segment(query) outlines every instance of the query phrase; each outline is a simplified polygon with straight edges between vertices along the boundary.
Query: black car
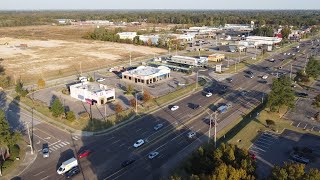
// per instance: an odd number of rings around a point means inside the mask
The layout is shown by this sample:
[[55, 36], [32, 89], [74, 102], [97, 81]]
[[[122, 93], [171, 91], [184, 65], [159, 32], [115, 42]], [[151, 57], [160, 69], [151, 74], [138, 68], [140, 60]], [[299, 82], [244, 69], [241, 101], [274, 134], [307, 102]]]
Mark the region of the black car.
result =
[[295, 94], [299, 97], [304, 97], [302, 98], [308, 97], [308, 94], [307, 93], [299, 92]]
[[128, 160], [124, 161], [121, 165], [123, 167], [125, 167], [135, 162], [135, 160], [133, 159]]
[[201, 106], [199, 104], [189, 103], [188, 106], [193, 109], [197, 109]]
[[70, 178], [80, 173], [80, 170], [78, 166], [76, 166], [74, 167], [65, 173], [65, 177], [68, 178]]
[[253, 73], [254, 72], [248, 70], [244, 72], [247, 74], [252, 75]]
[[227, 81], [231, 83], [233, 80], [232, 78], [226, 78]]
[[258, 80], [259, 83], [266, 84], [268, 83], [267, 80]]

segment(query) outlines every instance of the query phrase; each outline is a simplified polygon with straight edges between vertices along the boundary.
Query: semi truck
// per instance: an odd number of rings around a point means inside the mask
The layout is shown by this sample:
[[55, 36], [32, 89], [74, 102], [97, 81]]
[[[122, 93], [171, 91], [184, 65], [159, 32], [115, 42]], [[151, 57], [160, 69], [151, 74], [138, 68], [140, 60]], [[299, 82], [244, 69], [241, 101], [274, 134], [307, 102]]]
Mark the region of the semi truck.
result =
[[225, 104], [227, 105], [222, 105], [216, 110], [220, 113], [224, 113], [233, 105], [229, 104]]
[[76, 158], [72, 157], [74, 158], [71, 158], [61, 164], [62, 165], [58, 168], [57, 173], [60, 175], [65, 173], [74, 167], [78, 166], [78, 162]]

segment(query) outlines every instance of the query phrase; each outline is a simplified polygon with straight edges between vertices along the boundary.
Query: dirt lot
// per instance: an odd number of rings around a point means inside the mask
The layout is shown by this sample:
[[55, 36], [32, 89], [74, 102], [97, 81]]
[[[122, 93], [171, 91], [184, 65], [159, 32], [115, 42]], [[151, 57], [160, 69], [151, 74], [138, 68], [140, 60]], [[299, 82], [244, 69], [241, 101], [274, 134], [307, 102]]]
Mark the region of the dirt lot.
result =
[[[151, 56], [166, 52], [164, 49], [152, 48], [148, 47], [97, 41], [93, 41], [81, 39], [75, 35], [71, 38], [67, 40], [59, 40], [59, 38], [64, 37], [70, 32], [69, 31], [60, 37], [57, 33], [58, 31], [52, 30], [52, 34], [46, 32], [40, 36], [39, 33], [43, 32], [43, 26], [38, 33], [37, 28], [27, 27], [25, 31], [22, 27], [16, 28], [17, 34], [14, 34], [10, 31], [3, 32], [3, 29], [0, 29], [0, 58], [4, 59], [3, 64], [6, 70], [6, 73], [14, 78], [19, 78], [19, 75], [26, 82], [39, 79], [41, 77], [47, 79], [55, 77], [59, 77], [72, 74], [76, 74], [80, 69], [80, 62], [83, 71], [105, 67], [124, 61], [128, 61], [129, 57], [129, 51], [131, 51], [134, 59]], [[75, 34], [80, 33], [72, 27]], [[56, 40], [47, 39], [57, 36]], [[26, 48], [20, 46], [22, 44], [27, 44]], [[25, 38], [22, 38], [24, 33], [27, 34]], [[19, 38], [19, 32], [23, 34]], [[30, 33], [34, 33], [34, 36], [30, 36]], [[61, 27], [53, 27], [57, 29]], [[8, 30], [11, 28], [3, 28]], [[62, 28], [67, 28], [63, 26]]]

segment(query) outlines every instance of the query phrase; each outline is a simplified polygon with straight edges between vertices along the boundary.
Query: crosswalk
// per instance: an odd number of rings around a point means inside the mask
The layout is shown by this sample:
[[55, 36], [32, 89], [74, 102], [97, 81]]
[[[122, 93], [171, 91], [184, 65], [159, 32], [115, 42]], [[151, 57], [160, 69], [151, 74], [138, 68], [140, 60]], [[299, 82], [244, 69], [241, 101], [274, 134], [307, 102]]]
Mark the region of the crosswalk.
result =
[[[66, 141], [63, 141], [59, 140], [59, 141], [52, 144], [49, 144], [49, 153], [53, 153], [51, 152], [56, 151], [66, 146], [70, 145], [70, 142]], [[38, 152], [41, 153], [42, 149], [39, 149]]]
[[72, 139], [75, 140], [80, 140], [80, 137], [76, 136], [72, 136]]

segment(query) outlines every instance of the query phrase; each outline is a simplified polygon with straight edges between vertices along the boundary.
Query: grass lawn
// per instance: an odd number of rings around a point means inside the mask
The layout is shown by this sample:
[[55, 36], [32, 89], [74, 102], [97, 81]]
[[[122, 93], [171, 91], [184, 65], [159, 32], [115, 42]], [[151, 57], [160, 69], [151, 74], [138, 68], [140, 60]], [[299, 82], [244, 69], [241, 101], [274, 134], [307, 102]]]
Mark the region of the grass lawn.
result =
[[[254, 141], [258, 136], [261, 131], [269, 130], [271, 131], [273, 130], [280, 133], [285, 129], [288, 129], [302, 133], [306, 133], [307, 132], [312, 134], [319, 135], [319, 133], [306, 131], [302, 129], [291, 126], [291, 121], [286, 120], [281, 118], [287, 110], [287, 108], [281, 108], [279, 113], [277, 112], [269, 112], [267, 108], [260, 106], [255, 109], [252, 113], [252, 117], [248, 116], [239, 119], [232, 124], [228, 126], [230, 128], [226, 128], [222, 131], [218, 133], [219, 137], [219, 142], [222, 142], [234, 144], [242, 148], [248, 149]], [[275, 121], [275, 125], [272, 129], [267, 127], [266, 121], [267, 119]], [[258, 111], [260, 116], [254, 117]]]

